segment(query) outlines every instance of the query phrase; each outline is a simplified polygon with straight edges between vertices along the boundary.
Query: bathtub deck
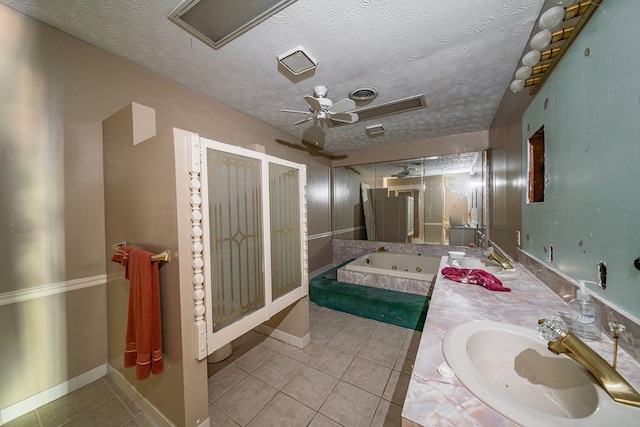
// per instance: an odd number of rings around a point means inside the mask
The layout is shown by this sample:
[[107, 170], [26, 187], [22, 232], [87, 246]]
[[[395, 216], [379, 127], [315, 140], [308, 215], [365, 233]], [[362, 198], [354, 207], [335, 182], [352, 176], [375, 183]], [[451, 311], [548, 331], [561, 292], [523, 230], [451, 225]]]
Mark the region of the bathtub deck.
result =
[[311, 279], [309, 286], [309, 293], [311, 301], [318, 305], [359, 316], [419, 331], [423, 329], [429, 303], [430, 297], [423, 295], [414, 294], [342, 282], [334, 279], [337, 270], [343, 265], [339, 265]]

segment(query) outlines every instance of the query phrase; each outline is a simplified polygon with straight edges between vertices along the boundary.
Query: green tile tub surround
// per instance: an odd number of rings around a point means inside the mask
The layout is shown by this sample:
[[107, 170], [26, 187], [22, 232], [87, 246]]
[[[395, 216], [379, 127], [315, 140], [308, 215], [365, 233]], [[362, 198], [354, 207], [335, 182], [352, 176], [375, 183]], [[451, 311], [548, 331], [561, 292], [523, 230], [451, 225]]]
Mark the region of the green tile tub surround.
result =
[[349, 261], [332, 268], [310, 280], [309, 293], [311, 301], [318, 305], [358, 316], [383, 322], [406, 328], [422, 331], [424, 326], [430, 298], [426, 296], [342, 282], [335, 280], [337, 270]]

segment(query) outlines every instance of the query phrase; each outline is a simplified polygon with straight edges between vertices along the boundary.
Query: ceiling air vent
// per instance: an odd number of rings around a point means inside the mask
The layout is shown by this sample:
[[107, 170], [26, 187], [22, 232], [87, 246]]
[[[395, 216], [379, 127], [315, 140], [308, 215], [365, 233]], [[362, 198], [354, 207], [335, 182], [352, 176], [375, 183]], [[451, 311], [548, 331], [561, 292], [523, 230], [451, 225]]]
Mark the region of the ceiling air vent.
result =
[[297, 0], [257, 0], [242, 2], [242, 8], [236, 2], [225, 0], [184, 0], [169, 14], [168, 18], [204, 42], [217, 49], [234, 39]]
[[[367, 107], [355, 110], [353, 112], [358, 114], [359, 122], [378, 118], [391, 115], [420, 109], [426, 107], [426, 98], [424, 94], [420, 94], [415, 96], [369, 107]], [[332, 121], [333, 126], [340, 126], [348, 123]]]
[[378, 93], [377, 89], [373, 87], [361, 87], [353, 90], [348, 94], [349, 98], [356, 102], [364, 102], [371, 101], [377, 97]]

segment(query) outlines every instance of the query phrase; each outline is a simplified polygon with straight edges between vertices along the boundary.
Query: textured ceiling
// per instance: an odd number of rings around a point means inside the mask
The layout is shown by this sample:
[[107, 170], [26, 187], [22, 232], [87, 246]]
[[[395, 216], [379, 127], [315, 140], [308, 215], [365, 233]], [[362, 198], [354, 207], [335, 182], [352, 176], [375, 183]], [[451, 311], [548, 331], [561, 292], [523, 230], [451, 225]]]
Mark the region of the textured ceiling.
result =
[[[380, 93], [370, 106], [422, 93], [426, 95], [427, 109], [327, 129], [325, 150], [335, 152], [488, 129], [505, 90], [508, 86], [544, 1], [538, 0], [299, 0], [216, 51], [170, 21], [167, 16], [181, 0], [0, 0], [4, 4], [211, 98], [299, 137], [308, 125], [291, 125], [304, 116], [279, 112], [283, 109], [306, 110], [308, 106], [302, 96], [313, 95], [313, 86], [324, 85], [329, 88], [328, 97], [337, 102], [358, 86], [374, 86]], [[278, 67], [276, 56], [301, 45], [319, 62], [315, 71], [295, 77]], [[386, 131], [383, 137], [368, 138], [364, 127], [381, 122]]]

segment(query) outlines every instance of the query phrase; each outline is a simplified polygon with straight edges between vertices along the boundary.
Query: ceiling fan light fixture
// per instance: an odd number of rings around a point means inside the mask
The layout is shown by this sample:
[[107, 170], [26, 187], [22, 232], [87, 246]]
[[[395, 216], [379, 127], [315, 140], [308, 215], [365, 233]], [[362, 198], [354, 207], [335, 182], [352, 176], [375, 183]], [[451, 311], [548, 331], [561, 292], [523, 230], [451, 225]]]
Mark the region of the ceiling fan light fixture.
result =
[[299, 46], [278, 56], [278, 62], [294, 75], [300, 75], [316, 68], [317, 62], [314, 58], [301, 47]]

